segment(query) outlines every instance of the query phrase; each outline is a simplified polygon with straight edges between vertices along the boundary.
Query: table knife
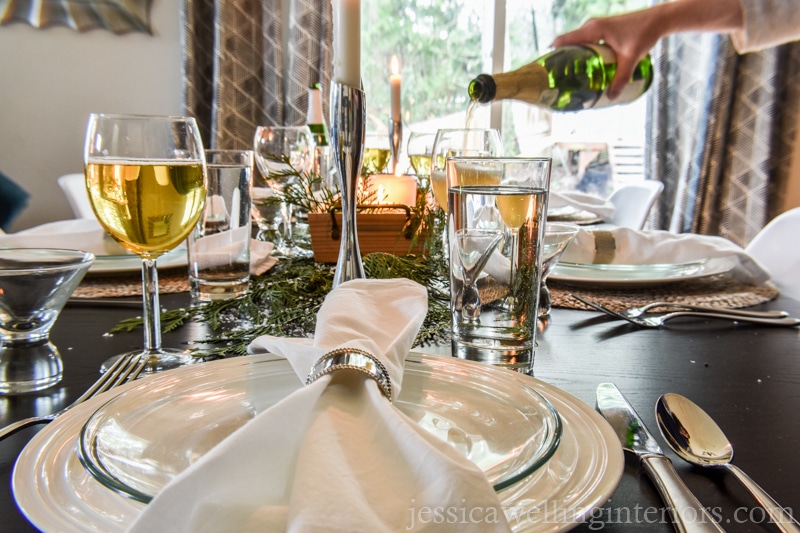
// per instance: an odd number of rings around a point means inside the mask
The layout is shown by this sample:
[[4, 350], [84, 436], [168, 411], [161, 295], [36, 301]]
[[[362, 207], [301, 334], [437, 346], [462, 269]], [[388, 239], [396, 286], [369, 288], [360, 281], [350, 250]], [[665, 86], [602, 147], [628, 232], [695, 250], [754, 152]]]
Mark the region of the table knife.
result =
[[668, 508], [676, 530], [680, 533], [715, 532], [725, 532], [680, 479], [669, 458], [664, 455], [658, 444], [637, 413], [616, 386], [611, 383], [602, 383], [597, 388], [596, 395], [597, 409], [610, 424], [619, 438], [624, 449], [635, 454], [639, 459], [642, 466], [653, 482]]

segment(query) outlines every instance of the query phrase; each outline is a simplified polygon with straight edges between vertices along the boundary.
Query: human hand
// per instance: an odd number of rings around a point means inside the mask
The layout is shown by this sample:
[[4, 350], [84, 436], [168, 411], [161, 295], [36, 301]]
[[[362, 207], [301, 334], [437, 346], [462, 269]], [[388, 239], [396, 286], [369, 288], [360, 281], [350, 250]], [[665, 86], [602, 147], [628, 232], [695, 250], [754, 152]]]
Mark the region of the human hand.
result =
[[590, 19], [579, 28], [556, 38], [553, 43], [553, 47], [591, 43], [603, 43], [611, 48], [616, 54], [617, 64], [616, 74], [607, 94], [612, 100], [619, 96], [631, 78], [637, 64], [650, 50], [663, 35], [659, 30], [653, 13], [649, 8], [620, 15]]

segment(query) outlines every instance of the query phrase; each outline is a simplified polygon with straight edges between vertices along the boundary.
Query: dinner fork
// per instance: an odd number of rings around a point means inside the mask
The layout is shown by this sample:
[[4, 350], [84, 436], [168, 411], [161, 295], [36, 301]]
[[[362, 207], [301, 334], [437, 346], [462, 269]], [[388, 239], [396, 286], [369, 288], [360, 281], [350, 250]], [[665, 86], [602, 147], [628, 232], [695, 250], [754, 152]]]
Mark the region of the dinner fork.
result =
[[666, 321], [679, 317], [690, 316], [708, 318], [717, 318], [773, 326], [796, 326], [800, 325], [800, 319], [788, 317], [770, 318], [757, 317], [737, 315], [721, 312], [689, 311], [677, 311], [654, 316], [630, 317], [610, 309], [596, 302], [585, 299], [571, 293], [570, 296], [583, 303], [597, 310], [609, 315], [629, 322], [642, 327], [651, 328], [660, 328], [664, 326]]
[[788, 316], [787, 311], [758, 311], [739, 309], [697, 305], [673, 302], [654, 302], [641, 306], [617, 312], [630, 318], [637, 318], [645, 315], [653, 309], [660, 308], [672, 308], [680, 310], [687, 310], [709, 312], [721, 312], [727, 314], [741, 316], [750, 316], [760, 318], [782, 318]]
[[138, 353], [130, 353], [121, 357], [103, 373], [99, 379], [71, 404], [56, 412], [48, 415], [26, 418], [10, 424], [0, 429], [0, 440], [32, 425], [48, 423], [85, 401], [99, 394], [117, 386], [135, 380], [142, 372], [148, 359], [145, 355]]

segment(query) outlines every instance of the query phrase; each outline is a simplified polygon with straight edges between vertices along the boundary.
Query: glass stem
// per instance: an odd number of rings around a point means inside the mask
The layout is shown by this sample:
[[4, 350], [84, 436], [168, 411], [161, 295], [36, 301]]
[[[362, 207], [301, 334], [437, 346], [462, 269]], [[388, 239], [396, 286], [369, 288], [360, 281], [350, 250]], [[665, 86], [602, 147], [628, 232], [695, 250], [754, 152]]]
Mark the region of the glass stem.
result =
[[293, 246], [293, 239], [292, 216], [293, 212], [292, 205], [284, 201], [281, 205], [284, 227], [284, 236], [285, 246], [289, 247]]
[[143, 259], [142, 267], [143, 295], [144, 344], [145, 342], [144, 351], [147, 353], [155, 353], [159, 351], [161, 347], [160, 307], [158, 289], [158, 276], [155, 259]]
[[519, 252], [518, 248], [519, 234], [519, 228], [510, 228], [511, 236], [511, 255], [509, 281], [509, 286], [513, 290], [518, 263]]

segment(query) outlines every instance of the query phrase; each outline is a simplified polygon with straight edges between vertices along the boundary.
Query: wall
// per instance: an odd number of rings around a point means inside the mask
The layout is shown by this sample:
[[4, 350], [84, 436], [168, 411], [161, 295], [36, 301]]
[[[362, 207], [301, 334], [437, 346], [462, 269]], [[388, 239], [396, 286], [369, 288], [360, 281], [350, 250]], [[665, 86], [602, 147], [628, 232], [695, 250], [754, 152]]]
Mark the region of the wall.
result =
[[82, 172], [82, 155], [86, 123], [90, 112], [160, 114], [179, 114], [181, 110], [181, 63], [179, 21], [179, 3], [172, 0], [154, 0], [151, 10], [152, 36], [139, 33], [117, 35], [105, 30], [92, 30], [83, 34], [65, 27], [36, 29], [20, 22], [0, 28], [0, 170], [24, 187], [32, 195], [28, 207], [13, 224], [11, 230], [16, 231], [50, 221], [72, 218], [72, 213], [56, 181], [61, 174]]

